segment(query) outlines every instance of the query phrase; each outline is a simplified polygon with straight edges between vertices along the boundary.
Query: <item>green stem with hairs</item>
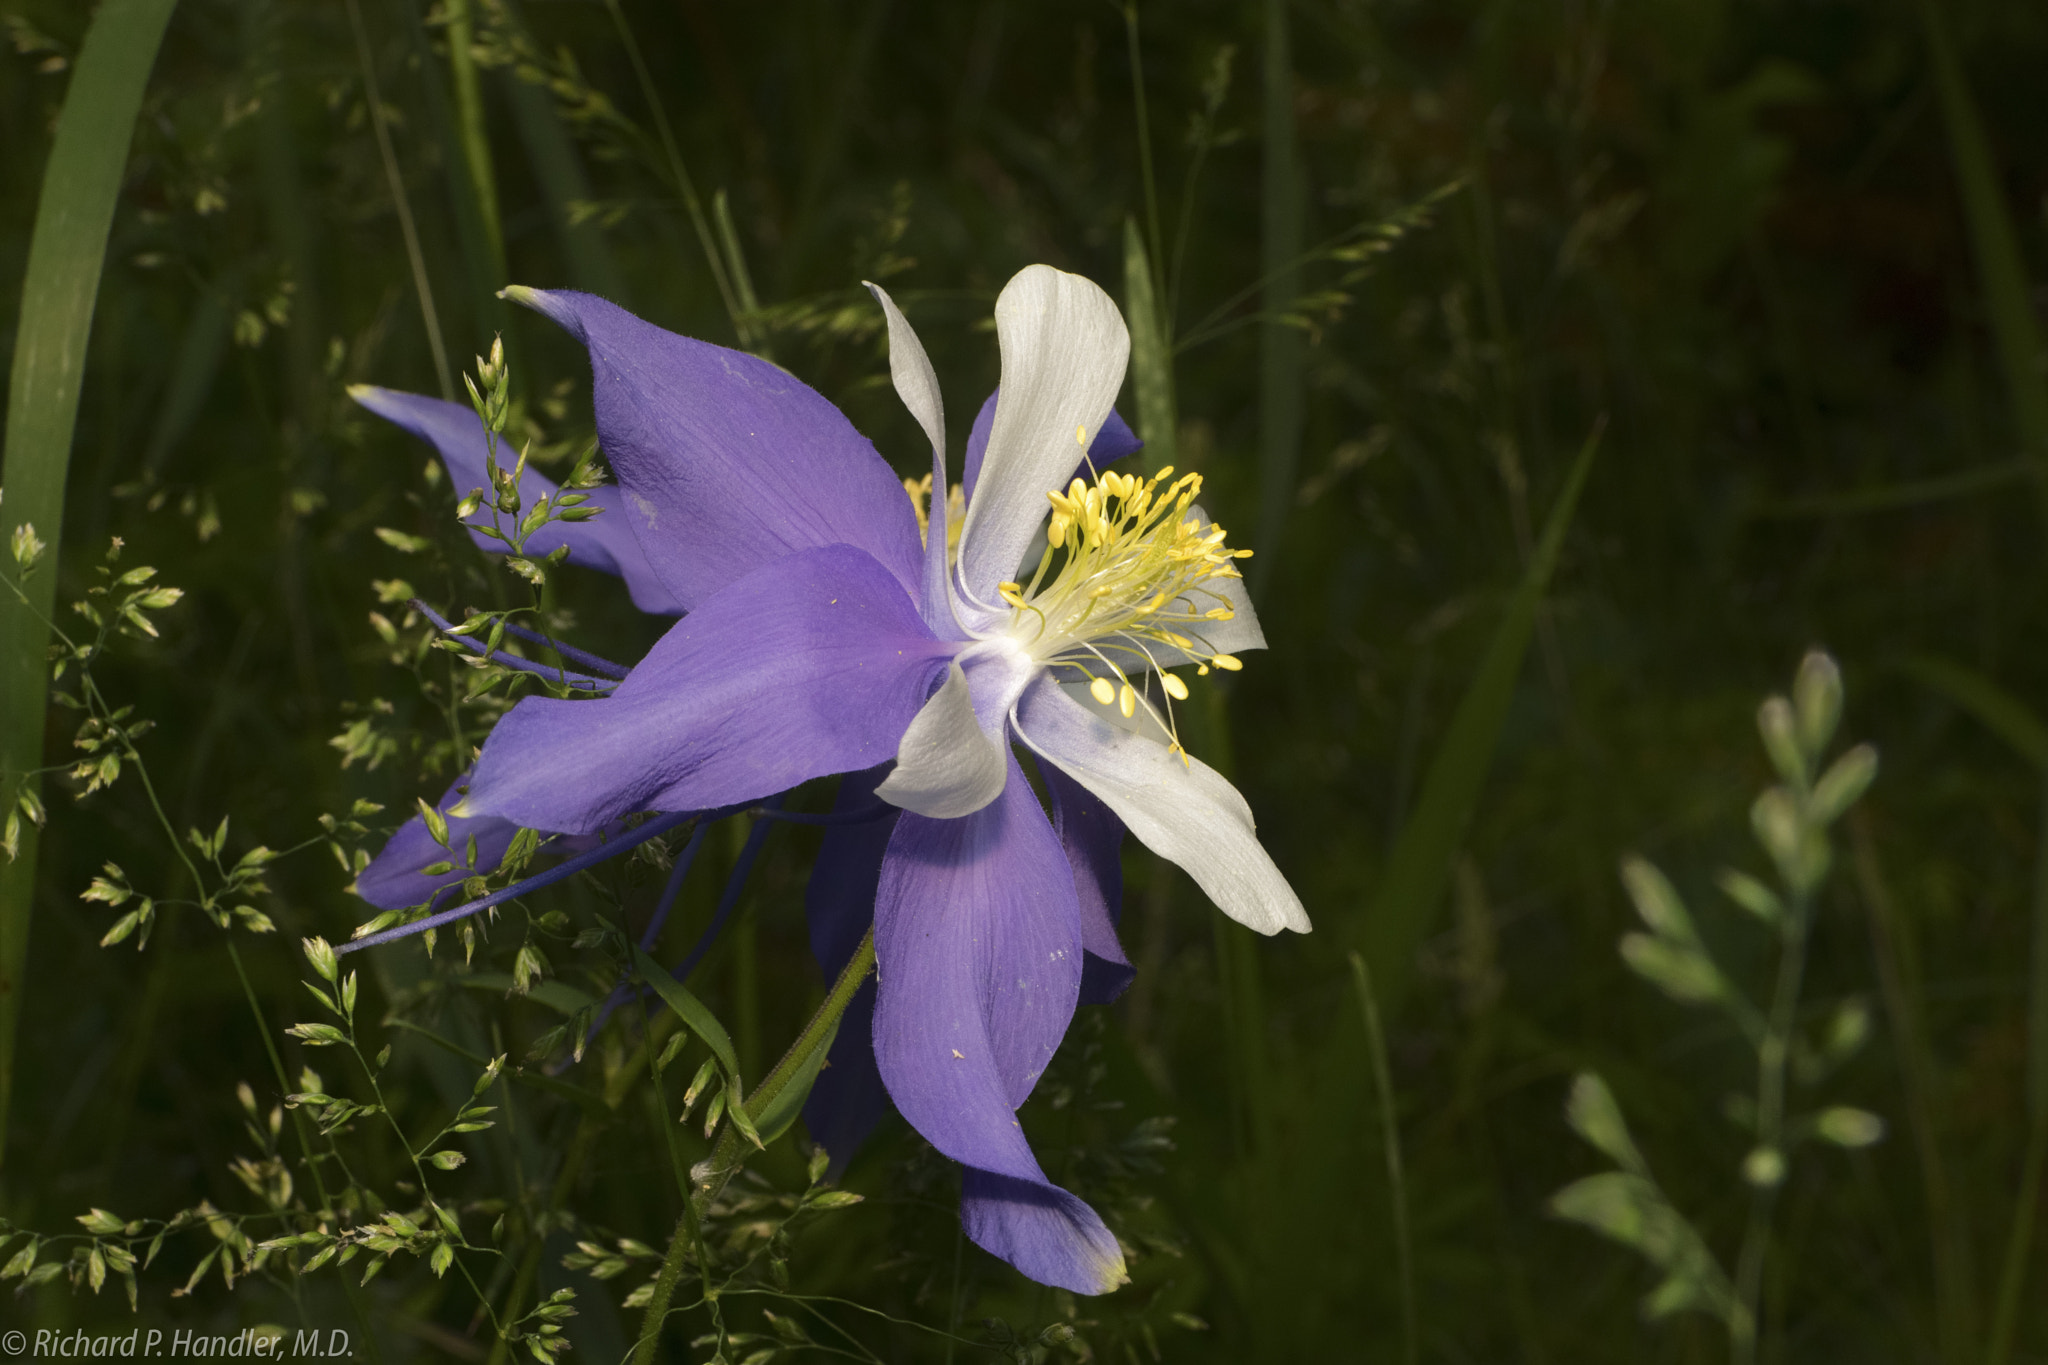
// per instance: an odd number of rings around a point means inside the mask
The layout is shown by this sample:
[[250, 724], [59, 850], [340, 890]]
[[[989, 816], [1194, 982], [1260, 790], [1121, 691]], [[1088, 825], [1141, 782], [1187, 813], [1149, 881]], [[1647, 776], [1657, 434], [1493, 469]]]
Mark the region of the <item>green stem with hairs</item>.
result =
[[[703, 1215], [741, 1166], [741, 1140], [735, 1127], [728, 1121], [710, 1159], [694, 1171], [695, 1188], [679, 1218], [653, 1286], [632, 1360], [634, 1365], [651, 1365], [689, 1249], [698, 1245]], [[873, 929], [870, 929], [814, 1014], [774, 1068], [745, 1101], [748, 1116], [759, 1118], [804, 1068], [811, 1056], [829, 1045], [842, 1015], [876, 963]]]

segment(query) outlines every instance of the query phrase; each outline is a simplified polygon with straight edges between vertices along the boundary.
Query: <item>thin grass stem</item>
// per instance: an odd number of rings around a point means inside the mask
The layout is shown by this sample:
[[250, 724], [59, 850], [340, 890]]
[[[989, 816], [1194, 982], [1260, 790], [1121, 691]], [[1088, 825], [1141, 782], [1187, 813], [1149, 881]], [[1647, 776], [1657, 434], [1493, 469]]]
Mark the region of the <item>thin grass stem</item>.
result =
[[644, 100], [655, 122], [673, 182], [682, 199], [722, 302], [743, 346], [752, 344], [752, 333], [724, 264], [701, 201], [681, 155], [671, 124], [635, 37], [617, 0], [604, 1], [633, 68]]
[[455, 401], [455, 388], [428, 271], [388, 127], [381, 93], [376, 77], [373, 53], [357, 0], [345, 0], [364, 82], [366, 103], [411, 270], [416, 296], [443, 401]]
[[1413, 1257], [1402, 1151], [1395, 1102], [1382, 1026], [1367, 964], [1361, 954], [1353, 949], [1348, 955], [1369, 1044], [1376, 1101], [1380, 1115], [1395, 1234], [1403, 1333], [1403, 1358], [1407, 1365], [1415, 1365], [1419, 1358], [1419, 1338]]

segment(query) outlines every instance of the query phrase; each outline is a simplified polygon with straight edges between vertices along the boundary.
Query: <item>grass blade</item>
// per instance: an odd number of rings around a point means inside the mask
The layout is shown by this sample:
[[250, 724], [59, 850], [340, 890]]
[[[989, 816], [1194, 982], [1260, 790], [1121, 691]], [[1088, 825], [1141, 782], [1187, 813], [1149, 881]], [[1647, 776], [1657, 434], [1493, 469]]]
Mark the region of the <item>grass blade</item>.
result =
[[[10, 538], [17, 526], [32, 524], [49, 547], [40, 571], [24, 584], [24, 595], [0, 594], [0, 796], [11, 808], [18, 783], [32, 786], [42, 751], [47, 693], [46, 663], [67, 474], [88, 342], [111, 224], [142, 96], [176, 0], [105, 0], [85, 38], [63, 106], [46, 170], [31, 239], [10, 382], [0, 518]], [[25, 821], [19, 855], [0, 864], [0, 1119], [10, 1095], [36, 863], [37, 830]]]
[[487, 242], [490, 266], [499, 277], [498, 287], [505, 283], [506, 256], [497, 190], [477, 68], [472, 54], [473, 30], [470, 0], [450, 0], [447, 9], [448, 22], [447, 37], [449, 61], [454, 83], [455, 104], [467, 173]]
[[2014, 425], [2025, 452], [2037, 462], [2048, 461], [2048, 393], [2037, 367], [2043, 345], [2032, 312], [2032, 295], [2012, 218], [2004, 198], [1987, 139], [1938, 0], [1921, 0], [1920, 7], [1928, 40], [1928, 52], [1950, 142], [1952, 163], [1976, 260], [1988, 316], [2007, 381]]
[[641, 950], [635, 949], [635, 962], [645, 982], [692, 1032], [705, 1042], [730, 1076], [738, 1076], [738, 1058], [727, 1030], [702, 1002], [667, 970]]
[[1136, 400], [1138, 433], [1145, 443], [1143, 458], [1150, 471], [1176, 464], [1176, 407], [1173, 374], [1173, 351], [1156, 284], [1156, 278], [1136, 221], [1127, 216], [1124, 227], [1124, 255], [1127, 321], [1130, 333], [1130, 372]]
[[622, 303], [629, 298], [626, 285], [598, 221], [574, 221], [574, 205], [592, 200], [593, 194], [578, 153], [556, 109], [551, 94], [512, 71], [502, 72], [501, 89], [513, 112], [532, 175], [541, 192], [573, 286]]
[[[1938, 0], [1921, 0], [1920, 9], [1928, 41], [1928, 52], [1950, 142], [1951, 158], [1976, 260], [1985, 305], [2007, 382], [2013, 424], [2025, 455], [2035, 462], [2037, 489], [2048, 517], [2048, 390], [2038, 369], [2043, 345], [2033, 314], [2033, 294], [1982, 123]], [[1989, 1365], [2002, 1365], [2010, 1358], [2044, 1161], [2048, 1161], [2048, 788], [2044, 788], [2044, 804], [2032, 909], [2026, 1104], [2030, 1122], [2023, 1180], [2025, 1199], [2016, 1204], [1985, 1359]]]
[[390, 134], [368, 35], [363, 23], [358, 0], [347, 0], [348, 13], [358, 56], [372, 126], [409, 261], [420, 310], [443, 401], [453, 401], [456, 393], [428, 271]]
[[2021, 757], [2037, 767], [2048, 768], [2048, 725], [2023, 701], [1981, 673], [1946, 657], [1922, 654], [1903, 659], [1901, 667], [1915, 679], [1963, 709], [2000, 738]]
[[1300, 288], [1304, 230], [1302, 194], [1295, 141], [1294, 85], [1287, 0], [1264, 0], [1265, 19], [1261, 261], [1264, 280], [1262, 310], [1267, 320], [1260, 332], [1260, 496], [1250, 588], [1256, 601], [1273, 580], [1281, 530], [1295, 497], [1305, 406], [1304, 339], [1300, 331], [1280, 319], [1294, 309]]
[[1849, 826], [1854, 872], [1868, 918], [1881, 998], [1894, 1044], [1905, 1115], [1919, 1164], [1935, 1290], [1938, 1359], [1962, 1359], [1972, 1332], [1969, 1323], [1972, 1307], [1967, 1239], [1957, 1214], [1949, 1173], [1942, 1156], [1937, 1121], [1940, 1090], [1910, 926], [1895, 899], [1880, 864], [1876, 836], [1868, 810], [1860, 806], [1850, 814]]
[[1418, 805], [1398, 838], [1359, 937], [1387, 1015], [1396, 1014], [1404, 997], [1415, 949], [1423, 939], [1450, 880], [1454, 860], [1492, 760], [1543, 597], [1601, 437], [1604, 421], [1588, 438], [1576, 458], [1531, 559], [1426, 775]]
[[1415, 1365], [1420, 1357], [1414, 1274], [1403, 1161], [1384, 1035], [1366, 961], [1356, 950], [1348, 954], [1369, 1043], [1377, 1105], [1381, 1113], [1383, 1143], [1390, 1187], [1399, 1271], [1403, 1335], [1403, 1358], [1407, 1365]]

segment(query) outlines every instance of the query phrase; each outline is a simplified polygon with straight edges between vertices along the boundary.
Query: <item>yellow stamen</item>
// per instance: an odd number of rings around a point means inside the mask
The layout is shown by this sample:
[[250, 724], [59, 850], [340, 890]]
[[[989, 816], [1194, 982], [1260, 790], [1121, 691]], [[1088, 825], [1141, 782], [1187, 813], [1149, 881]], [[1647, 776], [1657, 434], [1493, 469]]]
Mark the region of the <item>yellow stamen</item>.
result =
[[1179, 753], [1170, 703], [1189, 697], [1185, 679], [1161, 672], [1162, 696], [1142, 697], [1133, 679], [1172, 663], [1192, 663], [1197, 677], [1208, 677], [1212, 666], [1234, 672], [1238, 660], [1218, 653], [1205, 634], [1212, 622], [1233, 620], [1235, 613], [1221, 581], [1240, 578], [1223, 529], [1197, 517], [1192, 509], [1202, 487], [1201, 475], [1164, 469], [1151, 477], [1111, 470], [1048, 492], [1047, 548], [1028, 583], [1002, 583], [997, 592], [1013, 613], [1008, 633], [1041, 664], [1074, 666], [1090, 678], [1089, 691], [1099, 706], [1115, 704], [1125, 717], [1134, 718], [1140, 703], [1161, 722]]

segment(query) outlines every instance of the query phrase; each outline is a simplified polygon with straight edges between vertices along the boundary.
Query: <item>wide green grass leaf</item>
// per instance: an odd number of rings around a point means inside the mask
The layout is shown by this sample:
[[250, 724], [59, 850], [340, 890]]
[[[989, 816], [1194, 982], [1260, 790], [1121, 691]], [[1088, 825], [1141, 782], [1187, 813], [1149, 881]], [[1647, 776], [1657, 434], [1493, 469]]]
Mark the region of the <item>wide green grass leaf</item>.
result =
[[[42, 751], [47, 693], [46, 664], [67, 473], [86, 353], [112, 219], [143, 92], [176, 0], [104, 0], [84, 41], [57, 126], [32, 232], [10, 381], [4, 464], [0, 464], [0, 521], [10, 541], [19, 526], [31, 525], [48, 548], [39, 570], [16, 592], [0, 593], [0, 796], [12, 807], [18, 783], [33, 786]], [[4, 1116], [13, 1082], [21, 983], [27, 948], [37, 849], [36, 828], [29, 824], [16, 857], [0, 863], [0, 1116]]]

